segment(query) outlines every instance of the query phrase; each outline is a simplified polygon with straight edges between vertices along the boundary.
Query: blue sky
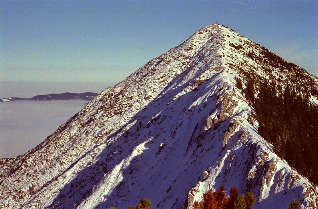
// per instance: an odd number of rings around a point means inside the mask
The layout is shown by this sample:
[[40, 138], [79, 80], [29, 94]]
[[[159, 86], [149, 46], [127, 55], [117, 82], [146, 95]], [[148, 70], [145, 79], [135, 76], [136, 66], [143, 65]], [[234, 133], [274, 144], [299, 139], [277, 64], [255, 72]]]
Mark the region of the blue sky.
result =
[[310, 72], [318, 77], [318, 0], [268, 0], [264, 1], [248, 0], [217, 0], [213, 1], [203, 0], [129, 0], [125, 1], [67, 0], [62, 1], [52, 0], [1, 0], [0, 5], [0, 81], [83, 82], [113, 82], [123, 79], [148, 61], [182, 42], [201, 27], [218, 22], [234, 29], [243, 35], [277, 53], [287, 60], [306, 68]]

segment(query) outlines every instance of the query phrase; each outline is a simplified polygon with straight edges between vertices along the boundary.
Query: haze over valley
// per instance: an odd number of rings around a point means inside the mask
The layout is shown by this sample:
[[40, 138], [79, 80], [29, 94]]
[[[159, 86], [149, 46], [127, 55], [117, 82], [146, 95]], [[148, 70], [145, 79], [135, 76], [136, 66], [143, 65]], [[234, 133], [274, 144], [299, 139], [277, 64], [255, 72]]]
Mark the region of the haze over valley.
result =
[[63, 123], [74, 114], [83, 108], [87, 102], [80, 100], [72, 100], [70, 101], [42, 101], [38, 102], [32, 101], [19, 101], [11, 103], [0, 103], [0, 157], [14, 157], [17, 155], [25, 153], [28, 150], [32, 148], [44, 140], [47, 136], [51, 134]]
[[[44, 140], [47, 136], [51, 134], [63, 123], [73, 115], [83, 108], [88, 101], [82, 100], [64, 100], [58, 101], [55, 100], [51, 101], [24, 101], [4, 102], [0, 102], [0, 158], [5, 157], [13, 157], [24, 153]], [[13, 97], [19, 97], [23, 98], [30, 97], [40, 94], [61, 93], [69, 91], [78, 93], [88, 91], [99, 92], [108, 86], [108, 83], [90, 83], [50, 82], [46, 83], [42, 82], [0, 82], [0, 98]]]

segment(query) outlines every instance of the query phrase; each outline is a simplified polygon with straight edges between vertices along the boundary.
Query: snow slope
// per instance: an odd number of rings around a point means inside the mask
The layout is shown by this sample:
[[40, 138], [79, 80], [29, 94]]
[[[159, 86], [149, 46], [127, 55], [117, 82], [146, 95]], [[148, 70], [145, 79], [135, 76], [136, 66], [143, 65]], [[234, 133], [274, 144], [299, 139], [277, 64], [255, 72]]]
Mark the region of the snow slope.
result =
[[[228, 189], [233, 186], [237, 187], [241, 192], [252, 191], [257, 198], [257, 202], [253, 208], [288, 208], [289, 203], [294, 199], [301, 201], [303, 208], [318, 208], [317, 201], [318, 188], [294, 170], [273, 152], [273, 147], [257, 133], [258, 123], [253, 117], [253, 110], [249, 105], [241, 91], [236, 86], [237, 79], [243, 79], [242, 73], [253, 73], [261, 78], [283, 80], [282, 85], [289, 85], [291, 72], [277, 70], [278, 66], [272, 66], [256, 59], [262, 56], [263, 48], [232, 30], [221, 25], [210, 25], [199, 30], [183, 43], [149, 62], [123, 81], [106, 89], [96, 97], [82, 110], [71, 118], [43, 142], [25, 154], [14, 159], [1, 159], [2, 168], [0, 172], [0, 208], [108, 208], [113, 205], [118, 209], [123, 209], [136, 204], [138, 200], [144, 197], [150, 199], [154, 208], [192, 208], [194, 201], [199, 201], [208, 189], [215, 189], [223, 185]], [[314, 83], [314, 89], [318, 87], [318, 80], [308, 74], [304, 80]], [[202, 172], [208, 173], [207, 177], [202, 178]], [[254, 56], [245, 56], [251, 51]]]

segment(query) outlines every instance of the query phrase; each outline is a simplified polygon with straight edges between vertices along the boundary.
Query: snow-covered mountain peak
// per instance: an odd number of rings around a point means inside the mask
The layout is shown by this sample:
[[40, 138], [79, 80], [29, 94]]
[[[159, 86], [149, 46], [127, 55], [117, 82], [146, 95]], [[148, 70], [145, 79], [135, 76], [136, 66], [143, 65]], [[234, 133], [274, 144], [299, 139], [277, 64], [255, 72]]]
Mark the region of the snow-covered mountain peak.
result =
[[[216, 189], [223, 185], [228, 189], [233, 186], [238, 188], [241, 192], [250, 191], [256, 196], [257, 202], [253, 208], [287, 208], [292, 199], [300, 200], [304, 208], [316, 208], [318, 189], [309, 180], [298, 173], [274, 153], [273, 145], [267, 142], [259, 133], [259, 122], [255, 116], [255, 110], [243, 89], [248, 85], [247, 78], [252, 78], [259, 81], [268, 80], [279, 83], [283, 87], [295, 84], [294, 75], [301, 75], [297, 82], [311, 82], [313, 90], [317, 88], [317, 79], [296, 67], [275, 57], [269, 51], [225, 26], [214, 24], [200, 29], [180, 45], [153, 59], [121, 82], [104, 90], [82, 110], [71, 118], [42, 143], [22, 156], [12, 159], [1, 159], [2, 169], [0, 173], [0, 207], [9, 208], [108, 208], [112, 205], [120, 209], [126, 208], [144, 197], [150, 199], [154, 208], [192, 208], [194, 201], [201, 201], [203, 193], [211, 189]], [[311, 98], [316, 98], [313, 91]]]

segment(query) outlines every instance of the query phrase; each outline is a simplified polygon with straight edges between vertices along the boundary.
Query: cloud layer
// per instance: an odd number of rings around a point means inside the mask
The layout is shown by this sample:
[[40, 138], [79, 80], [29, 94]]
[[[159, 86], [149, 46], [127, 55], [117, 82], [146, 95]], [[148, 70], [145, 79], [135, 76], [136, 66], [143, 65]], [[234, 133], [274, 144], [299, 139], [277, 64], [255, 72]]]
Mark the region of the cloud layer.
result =
[[47, 136], [51, 134], [63, 123], [70, 117], [85, 106], [85, 101], [75, 100], [73, 101], [58, 101], [40, 102], [26, 101], [7, 103], [0, 103], [0, 158], [5, 157], [12, 157], [24, 153], [44, 140]]

